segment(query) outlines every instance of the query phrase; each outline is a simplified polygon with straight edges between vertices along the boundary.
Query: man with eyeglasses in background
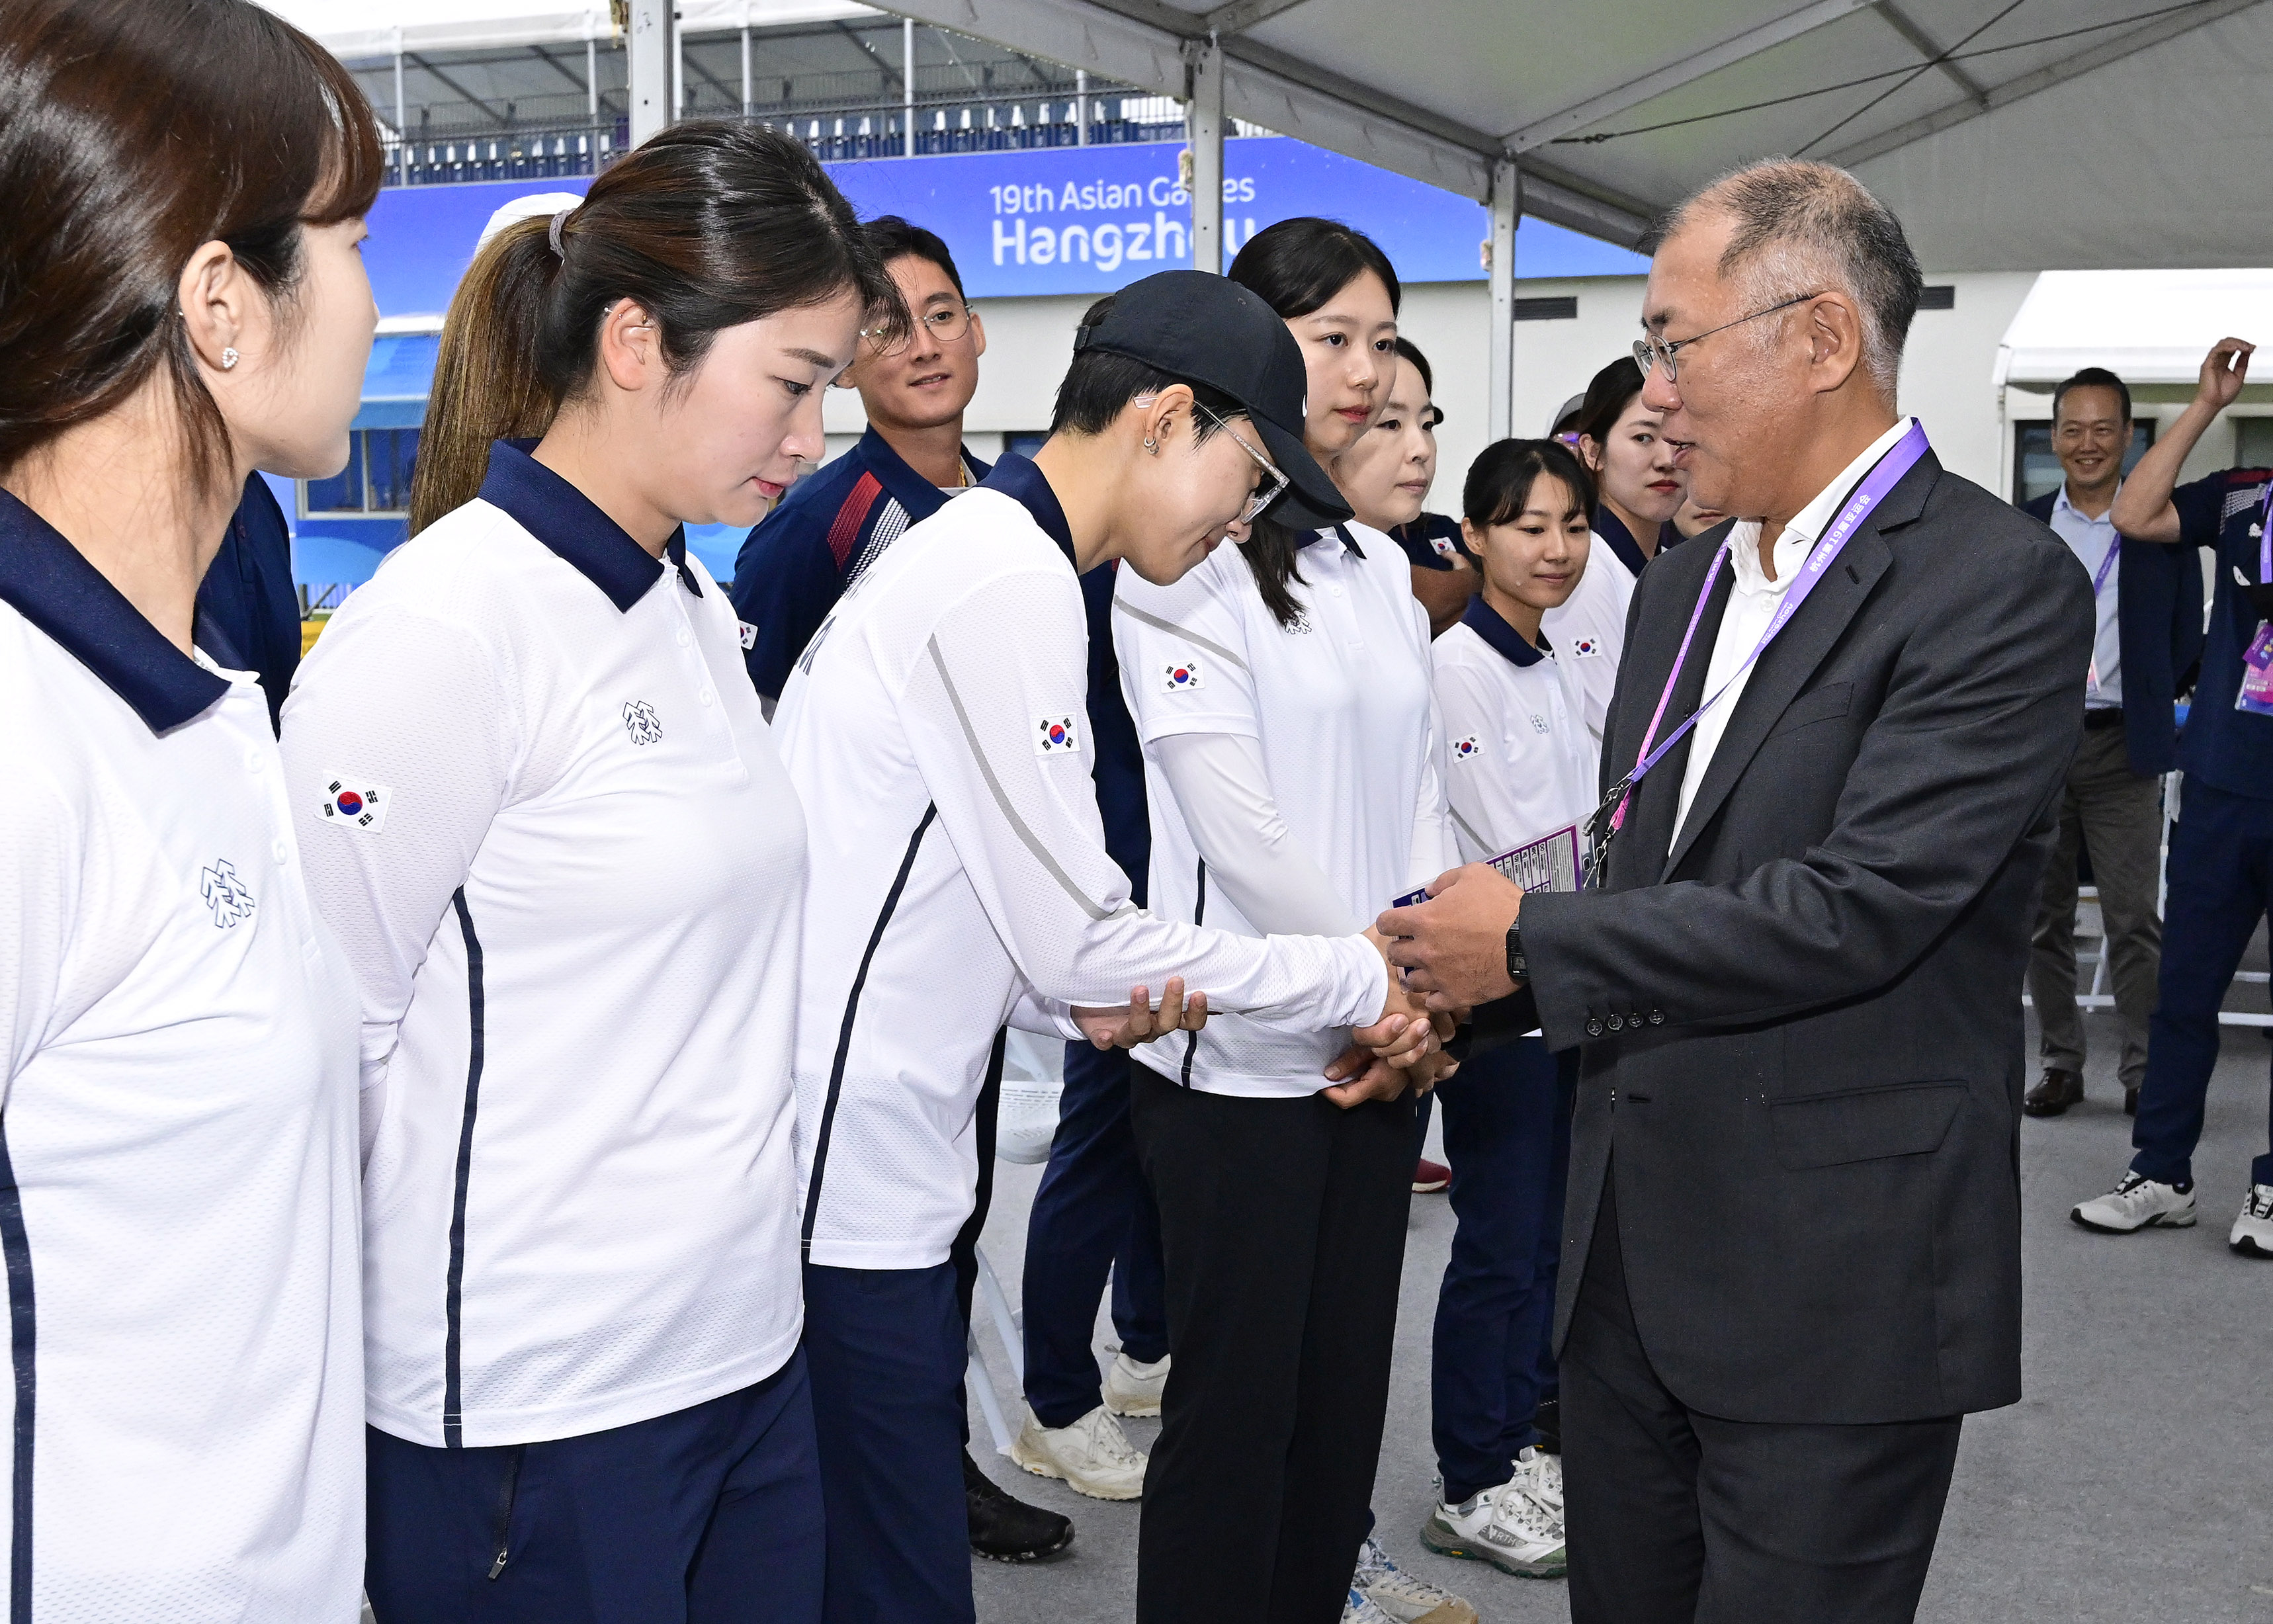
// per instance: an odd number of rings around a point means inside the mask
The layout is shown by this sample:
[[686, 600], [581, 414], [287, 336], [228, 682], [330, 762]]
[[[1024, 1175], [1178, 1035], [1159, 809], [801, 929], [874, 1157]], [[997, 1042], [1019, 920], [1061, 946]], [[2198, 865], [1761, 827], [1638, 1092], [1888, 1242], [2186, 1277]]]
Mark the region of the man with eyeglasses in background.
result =
[[[793, 665], [844, 593], [902, 534], [992, 471], [962, 445], [964, 415], [975, 392], [986, 336], [947, 246], [936, 233], [889, 214], [865, 228], [914, 318], [911, 337], [882, 344], [864, 334], [858, 355], [841, 380], [859, 393], [869, 426], [851, 450], [793, 486], [773, 513], [750, 532], [739, 552], [730, 598], [741, 622], [746, 663], [769, 719]], [[971, 1545], [977, 1553], [1001, 1560], [1027, 1560], [1063, 1549], [1074, 1537], [1070, 1519], [1009, 1496], [978, 1467], [966, 1447], [964, 1459]], [[965, 1319], [976, 1279], [976, 1244], [991, 1194], [993, 1122], [1000, 1081], [999, 1065], [981, 1101], [983, 1143], [976, 1211], [953, 1249]]]
[[978, 362], [986, 345], [983, 322], [969, 306], [950, 252], [940, 236], [898, 216], [886, 215], [865, 228], [915, 318], [912, 336], [889, 346], [864, 337], [857, 357], [839, 381], [859, 391], [869, 427], [851, 451], [798, 483], [742, 543], [730, 596], [741, 620], [747, 667], [769, 716], [791, 669], [839, 597], [896, 537], [992, 471], [962, 445], [964, 416], [978, 385]]

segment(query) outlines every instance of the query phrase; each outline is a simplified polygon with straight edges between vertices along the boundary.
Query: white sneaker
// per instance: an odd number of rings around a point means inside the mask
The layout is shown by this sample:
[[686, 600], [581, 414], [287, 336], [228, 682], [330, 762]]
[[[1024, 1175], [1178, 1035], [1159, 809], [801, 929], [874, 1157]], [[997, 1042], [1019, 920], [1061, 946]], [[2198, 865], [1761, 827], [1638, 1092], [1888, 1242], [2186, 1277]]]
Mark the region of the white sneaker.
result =
[[1527, 1493], [1520, 1478], [1474, 1496], [1456, 1507], [1441, 1501], [1420, 1532], [1423, 1545], [1440, 1554], [1488, 1561], [1507, 1573], [1526, 1577], [1550, 1578], [1563, 1576], [1567, 1569], [1562, 1519]]
[[1398, 1568], [1376, 1539], [1369, 1535], [1362, 1544], [1352, 1583], [1354, 1591], [1370, 1603], [1393, 1624], [1479, 1624], [1479, 1613], [1471, 1603]]
[[1519, 1451], [1515, 1460], [1516, 1476], [1514, 1479], [1532, 1498], [1560, 1518], [1564, 1510], [1563, 1470], [1559, 1456], [1548, 1453], [1533, 1445]]
[[2253, 1184], [2229, 1236], [2229, 1246], [2237, 1254], [2262, 1258], [2273, 1258], [2273, 1185]]
[[1348, 1593], [1344, 1613], [1341, 1616], [1342, 1624], [1394, 1624], [1394, 1620], [1365, 1596], [1353, 1588]]
[[1104, 1380], [1102, 1393], [1105, 1407], [1120, 1416], [1134, 1418], [1156, 1417], [1160, 1414], [1162, 1397], [1170, 1366], [1169, 1356], [1150, 1364], [1132, 1360], [1124, 1351], [1117, 1351]]
[[2070, 1216], [2076, 1224], [2096, 1231], [2112, 1234], [2131, 1233], [2148, 1226], [2187, 1227], [2196, 1223], [2196, 1201], [2192, 1186], [2182, 1190], [2172, 1185], [2149, 1180], [2128, 1171], [2110, 1193], [2076, 1206]]
[[1077, 1492], [1094, 1498], [1120, 1501], [1137, 1499], [1142, 1493], [1148, 1456], [1132, 1446], [1112, 1415], [1101, 1404], [1066, 1428], [1049, 1429], [1041, 1426], [1029, 1406], [1019, 1434], [1013, 1441], [1009, 1456], [1014, 1463], [1038, 1475], [1062, 1479]]

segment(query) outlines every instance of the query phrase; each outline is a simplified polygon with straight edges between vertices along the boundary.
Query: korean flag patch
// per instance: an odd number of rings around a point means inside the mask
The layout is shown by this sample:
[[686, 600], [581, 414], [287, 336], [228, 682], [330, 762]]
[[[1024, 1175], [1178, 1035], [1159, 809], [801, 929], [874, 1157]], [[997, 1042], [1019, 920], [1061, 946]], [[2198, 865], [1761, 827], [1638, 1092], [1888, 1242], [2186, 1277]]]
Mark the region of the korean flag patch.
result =
[[1181, 692], [1204, 687], [1203, 672], [1200, 663], [1194, 659], [1168, 662], [1163, 668], [1163, 691], [1168, 692]]
[[392, 790], [370, 784], [367, 781], [335, 779], [329, 782], [321, 812], [326, 821], [339, 827], [375, 831], [382, 823], [392, 799]]
[[1572, 652], [1575, 657], [1587, 657], [1599, 655], [1602, 651], [1601, 639], [1593, 637], [1577, 639], [1572, 645]]
[[744, 621], [737, 621], [739, 645], [745, 652], [754, 650], [758, 636], [758, 626]]
[[1451, 755], [1455, 761], [1465, 761], [1478, 756], [1480, 750], [1477, 736], [1467, 736], [1454, 741], [1451, 746]]
[[1078, 752], [1080, 748], [1079, 737], [1074, 718], [1069, 715], [1042, 717], [1036, 725], [1034, 749], [1038, 755], [1047, 756], [1062, 753]]

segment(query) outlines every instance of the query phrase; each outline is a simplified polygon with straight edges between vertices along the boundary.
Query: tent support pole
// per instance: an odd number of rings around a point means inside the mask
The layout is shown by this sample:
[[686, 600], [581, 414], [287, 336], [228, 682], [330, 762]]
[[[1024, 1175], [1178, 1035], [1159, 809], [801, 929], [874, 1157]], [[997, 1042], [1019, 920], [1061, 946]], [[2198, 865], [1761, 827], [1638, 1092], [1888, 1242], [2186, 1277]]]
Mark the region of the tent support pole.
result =
[[1488, 268], [1491, 330], [1489, 350], [1489, 385], [1487, 416], [1489, 436], [1493, 442], [1510, 437], [1513, 431], [1514, 326], [1513, 315], [1516, 235], [1521, 206], [1521, 174], [1515, 160], [1504, 157], [1494, 163]]
[[1213, 38], [1194, 44], [1189, 58], [1189, 95], [1187, 116], [1187, 133], [1191, 160], [1191, 263], [1195, 269], [1219, 274], [1223, 271], [1224, 89], [1225, 60], [1219, 42]]
[[1089, 126], [1090, 109], [1088, 92], [1088, 78], [1085, 70], [1076, 70], [1076, 111], [1078, 125], [1077, 146], [1084, 146], [1090, 144], [1091, 137]]
[[599, 117], [599, 94], [596, 79], [596, 40], [588, 35], [587, 42], [587, 61], [588, 114], [591, 123], [596, 128]]
[[741, 105], [743, 118], [749, 119], [754, 109], [750, 26], [745, 19], [739, 33]]
[[910, 157], [916, 155], [915, 109], [916, 59], [915, 22], [911, 17], [903, 20], [904, 155]]
[[400, 47], [401, 31], [397, 28], [397, 48], [393, 56], [398, 169], [398, 183], [408, 185], [408, 141], [404, 64], [404, 56]]
[[626, 35], [630, 113], [629, 141], [635, 147], [671, 123], [674, 113], [673, 93], [677, 78], [677, 31], [673, 0], [633, 0]]

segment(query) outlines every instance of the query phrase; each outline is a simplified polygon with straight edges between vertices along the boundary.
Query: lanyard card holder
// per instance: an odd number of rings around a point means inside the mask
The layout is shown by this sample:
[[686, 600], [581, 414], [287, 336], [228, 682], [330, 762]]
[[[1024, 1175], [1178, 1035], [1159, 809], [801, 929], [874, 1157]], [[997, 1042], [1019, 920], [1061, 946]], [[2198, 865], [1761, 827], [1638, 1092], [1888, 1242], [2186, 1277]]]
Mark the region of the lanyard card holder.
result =
[[[1573, 824], [1540, 839], [1487, 860], [1489, 865], [1527, 892], [1574, 892], [1580, 888], [1581, 867], [1579, 827]], [[1428, 900], [1425, 887], [1398, 897], [1392, 902], [1392, 908], [1412, 907]]]
[[[2256, 634], [2245, 652], [2236, 700], [2236, 709], [2251, 714], [2273, 716], [2273, 619], [2260, 620]], [[2261, 507], [2259, 521], [2253, 528], [2259, 542], [2259, 580], [2273, 587], [2273, 483], [2269, 483]]]
[[2236, 709], [2256, 715], [2273, 716], [2273, 622], [2260, 622], [2257, 634], [2245, 653], [2236, 702]]

